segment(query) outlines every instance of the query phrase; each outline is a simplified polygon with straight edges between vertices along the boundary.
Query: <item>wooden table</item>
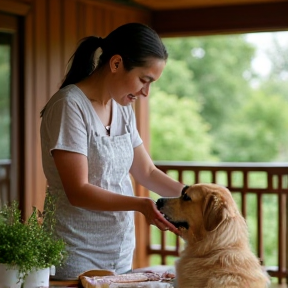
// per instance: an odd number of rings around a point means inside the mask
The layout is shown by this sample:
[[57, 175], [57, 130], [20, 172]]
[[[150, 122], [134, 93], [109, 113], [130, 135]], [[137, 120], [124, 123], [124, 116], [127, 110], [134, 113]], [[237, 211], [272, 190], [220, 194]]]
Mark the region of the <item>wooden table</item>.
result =
[[66, 280], [68, 281], [50, 281], [49, 286], [51, 288], [59, 288], [76, 287], [81, 287], [78, 285], [78, 281], [74, 280], [76, 281], [70, 281]]
[[[56, 283], [52, 281], [49, 287], [50, 288], [63, 288], [78, 287], [77, 284], [72, 284], [74, 283], [70, 284], [65, 284], [57, 282]], [[272, 285], [268, 288], [287, 288], [287, 284], [270, 284]]]
[[[78, 282], [74, 280], [75, 281], [70, 281], [66, 280], [68, 281], [50, 281], [50, 285], [49, 288], [61, 288], [76, 287], [81, 287], [79, 286], [78, 286]], [[168, 270], [173, 270], [173, 266], [172, 266], [158, 265], [160, 266], [155, 266], [142, 268], [133, 270], [135, 272], [144, 272], [154, 270], [152, 271], [162, 273]], [[288, 285], [285, 283], [281, 284], [271, 284], [269, 288], [288, 288]]]

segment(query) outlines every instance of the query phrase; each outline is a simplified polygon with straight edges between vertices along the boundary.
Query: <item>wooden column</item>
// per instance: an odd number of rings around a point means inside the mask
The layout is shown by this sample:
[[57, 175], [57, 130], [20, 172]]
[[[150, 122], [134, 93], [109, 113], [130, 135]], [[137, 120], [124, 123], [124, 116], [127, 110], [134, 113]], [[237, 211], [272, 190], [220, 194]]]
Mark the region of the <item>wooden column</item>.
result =
[[[146, 221], [145, 217], [141, 213], [136, 213], [135, 221], [136, 229], [136, 247], [134, 261], [134, 268], [138, 268], [145, 267], [149, 265], [149, 258], [146, 251], [149, 246], [149, 226]], [[149, 153], [150, 138], [149, 123], [149, 97], [145, 98], [142, 97], [136, 101], [135, 108], [137, 127], [146, 149]], [[135, 190], [135, 195], [145, 197], [149, 196], [149, 192], [147, 189], [135, 182], [134, 184]]]

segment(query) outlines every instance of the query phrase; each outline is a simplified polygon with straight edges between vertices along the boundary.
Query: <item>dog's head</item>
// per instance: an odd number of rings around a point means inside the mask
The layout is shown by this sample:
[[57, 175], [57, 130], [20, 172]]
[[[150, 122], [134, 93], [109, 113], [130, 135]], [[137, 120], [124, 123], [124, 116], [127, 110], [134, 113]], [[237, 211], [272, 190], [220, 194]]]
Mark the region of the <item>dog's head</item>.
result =
[[156, 204], [159, 211], [164, 214], [166, 219], [180, 229], [181, 233], [181, 237], [185, 240], [191, 239], [191, 234], [193, 235], [194, 241], [199, 241], [209, 232], [216, 230], [228, 219], [236, 215], [238, 210], [235, 201], [234, 201], [230, 192], [227, 188], [216, 184], [195, 184], [184, 190], [181, 196], [177, 198], [159, 198]]

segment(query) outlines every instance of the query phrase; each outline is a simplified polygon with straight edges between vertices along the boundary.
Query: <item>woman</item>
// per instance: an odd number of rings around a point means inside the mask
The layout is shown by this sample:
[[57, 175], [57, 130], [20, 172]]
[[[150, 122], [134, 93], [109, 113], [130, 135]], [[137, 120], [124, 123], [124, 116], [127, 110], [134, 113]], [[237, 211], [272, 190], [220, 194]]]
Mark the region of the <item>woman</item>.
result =
[[162, 230], [170, 230], [178, 235], [178, 230], [160, 214], [151, 198], [134, 196], [130, 178], [130, 173], [138, 183], [162, 196], [179, 197], [184, 185], [173, 180], [156, 168], [145, 149], [136, 128], [135, 117], [131, 104], [139, 98], [148, 96], [151, 83], [159, 78], [165, 66], [168, 54], [158, 35], [150, 28], [140, 23], [130, 23], [119, 27], [103, 39], [99, 37], [88, 37], [83, 40], [70, 60], [71, 66], [60, 89], [48, 102], [42, 111], [41, 138], [43, 167], [48, 183], [48, 193], [56, 196], [57, 201], [55, 215], [57, 221], [56, 228], [57, 234], [66, 241], [69, 255], [65, 265], [56, 269], [56, 279], [73, 279], [86, 270], [95, 269], [108, 269], [120, 274], [131, 270], [133, 253], [135, 244], [134, 225], [134, 211], [142, 213], [150, 224], [155, 225]]

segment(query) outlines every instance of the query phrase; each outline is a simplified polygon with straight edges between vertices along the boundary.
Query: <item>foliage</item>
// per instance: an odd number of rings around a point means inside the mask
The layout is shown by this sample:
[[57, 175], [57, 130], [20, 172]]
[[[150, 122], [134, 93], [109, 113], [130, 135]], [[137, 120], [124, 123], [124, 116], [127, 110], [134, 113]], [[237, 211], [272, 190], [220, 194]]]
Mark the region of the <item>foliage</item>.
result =
[[[284, 155], [286, 149], [288, 138], [287, 133], [283, 133], [283, 131], [288, 131], [288, 102], [284, 101], [282, 97], [277, 95], [269, 95], [269, 97], [260, 91], [255, 91], [249, 102], [246, 102], [242, 109], [239, 110], [227, 124], [223, 126], [222, 141], [217, 143], [217, 147], [222, 161], [232, 161], [230, 162], [245, 161], [251, 162], [276, 161], [278, 160], [279, 155]], [[236, 124], [232, 125], [231, 126], [231, 122]]]
[[288, 102], [288, 54], [287, 56], [288, 42], [286, 38], [286, 45], [280, 45], [279, 41], [275, 37], [274, 39], [272, 48], [269, 49], [266, 54], [270, 60], [271, 66], [271, 72], [265, 77], [261, 77], [259, 80], [260, 84], [259, 89], [269, 97], [269, 95], [274, 94], [280, 95]]
[[[13, 201], [10, 205], [5, 205], [0, 211], [0, 263], [8, 264], [13, 267], [18, 267], [21, 275], [24, 277], [33, 269], [40, 269], [47, 268], [53, 265], [57, 266], [62, 264], [65, 260], [67, 253], [65, 248], [66, 244], [62, 239], [56, 238], [53, 228], [48, 231], [45, 224], [46, 218], [52, 220], [54, 211], [50, 210], [46, 210], [42, 215], [34, 206], [32, 213], [27, 221], [23, 221], [21, 217], [21, 212], [17, 201]], [[52, 221], [49, 221], [50, 225], [56, 223]]]
[[[150, 118], [151, 132], [151, 154], [154, 160], [212, 161], [211, 160], [242, 162], [284, 161], [288, 161], [287, 140], [286, 134], [288, 120], [286, 114], [288, 95], [288, 80], [284, 81], [288, 74], [286, 48], [282, 48], [276, 43], [274, 49], [267, 55], [271, 58], [272, 66], [271, 75], [267, 78], [263, 78], [255, 73], [251, 65], [256, 49], [252, 44], [247, 42], [244, 35], [231, 35], [227, 36], [217, 36], [174, 38], [163, 39], [170, 55], [167, 64], [160, 79], [154, 83], [150, 98], [151, 108]], [[200, 121], [210, 128], [202, 130], [200, 123], [199, 135], [208, 139], [214, 143], [203, 147], [208, 147], [207, 153], [198, 153], [202, 143], [198, 141], [195, 131], [191, 131], [191, 123], [186, 118], [193, 120], [193, 126], [197, 126]], [[187, 108], [180, 105], [180, 99], [193, 99], [196, 109]], [[166, 93], [165, 99], [157, 96], [159, 90]], [[187, 139], [192, 145], [181, 143], [179, 147], [180, 139]], [[257, 88], [252, 85], [256, 80], [259, 84]], [[173, 109], [167, 109], [166, 100]], [[187, 149], [190, 153], [185, 153], [180, 149]], [[195, 123], [194, 113], [198, 115]], [[170, 151], [163, 151], [164, 147]], [[182, 119], [179, 114], [185, 115]]]
[[[279, 78], [283, 80], [288, 78], [288, 63], [287, 46], [283, 45], [280, 44], [276, 37], [273, 37], [273, 48], [268, 51], [267, 53], [269, 58], [270, 58], [272, 65], [270, 76], [271, 77]], [[287, 39], [286, 42], [288, 44]]]
[[0, 48], [0, 88], [1, 86], [0, 93], [0, 136], [1, 134], [0, 141], [0, 159], [10, 159], [10, 126], [11, 122], [10, 117], [10, 73], [10, 47], [7, 45], [1, 45]]
[[[246, 42], [243, 35], [233, 35], [229, 36], [215, 36], [176, 38], [164, 39], [164, 43], [167, 47], [169, 53], [169, 57], [184, 62], [193, 75], [193, 81], [194, 91], [193, 98], [202, 105], [202, 109], [200, 113], [204, 120], [211, 125], [210, 133], [217, 134], [218, 130], [241, 105], [249, 96], [249, 77], [253, 76], [251, 65], [251, 60], [255, 52], [255, 48], [251, 44]], [[178, 81], [185, 86], [188, 82]], [[164, 73], [162, 77], [166, 77]], [[173, 80], [177, 83], [176, 79]]]
[[154, 90], [150, 98], [151, 120], [151, 144], [152, 158], [155, 160], [170, 160], [179, 161], [190, 160], [203, 161], [209, 159], [212, 161], [212, 157], [210, 153], [212, 144], [212, 139], [207, 133], [209, 129], [209, 125], [199, 116], [200, 105], [191, 99], [187, 98], [178, 98], [174, 95], [167, 95], [165, 92], [154, 89]]
[[0, 93], [0, 111], [2, 114], [3, 110], [3, 109], [7, 109], [6, 107], [10, 108], [9, 107], [10, 96], [9, 98], [10, 90], [10, 84], [9, 86], [11, 74], [10, 67], [10, 53], [11, 53], [9, 45], [1, 45], [0, 48], [0, 88], [1, 86]]
[[159, 90], [165, 92], [169, 95], [177, 95], [178, 98], [186, 97], [191, 99], [195, 99], [196, 92], [196, 88], [193, 79], [194, 76], [193, 71], [190, 70], [186, 62], [182, 60], [177, 60], [170, 57], [167, 62], [166, 66], [161, 77], [153, 84], [153, 89]]

